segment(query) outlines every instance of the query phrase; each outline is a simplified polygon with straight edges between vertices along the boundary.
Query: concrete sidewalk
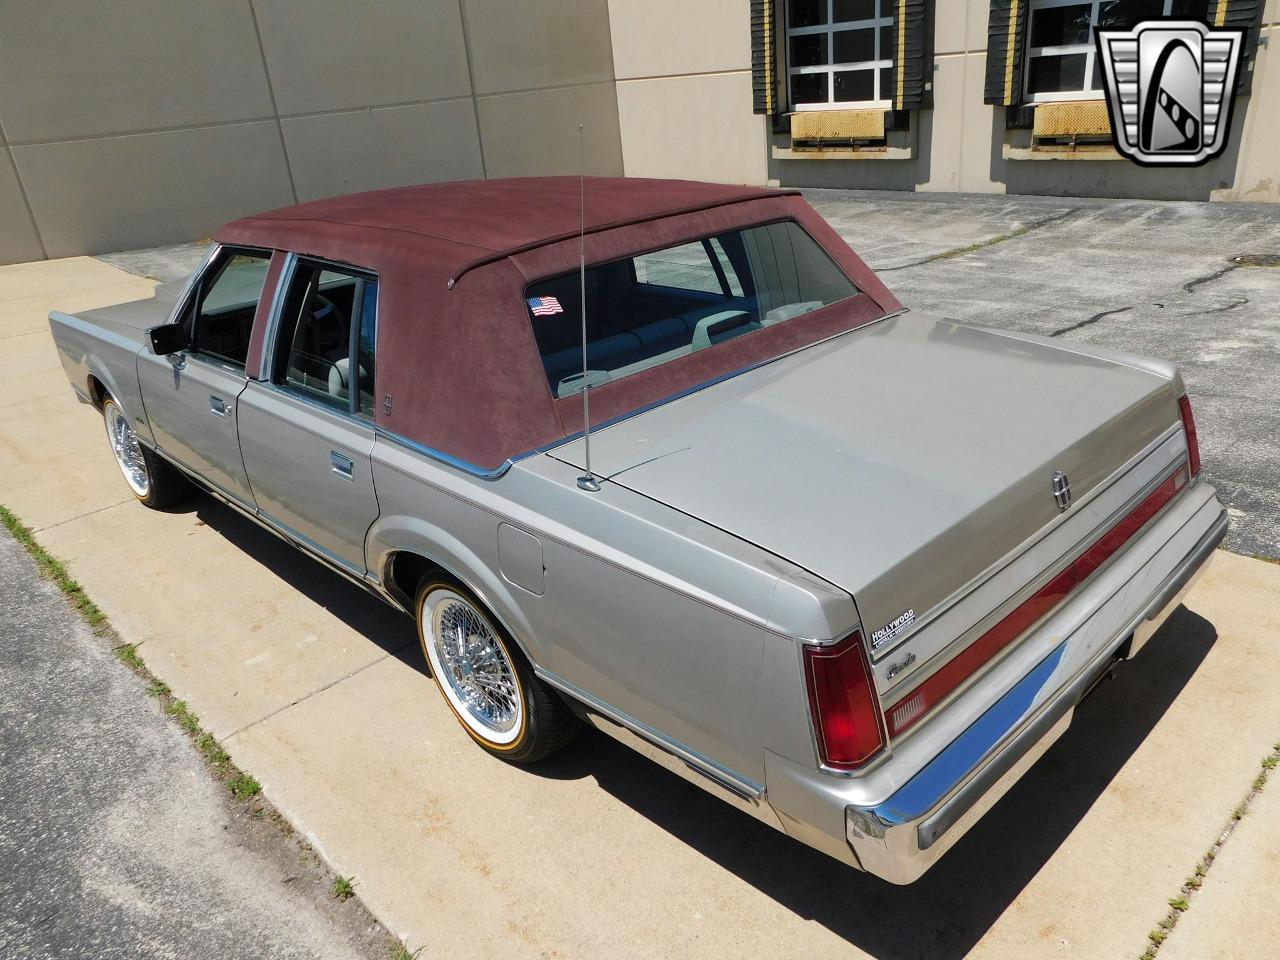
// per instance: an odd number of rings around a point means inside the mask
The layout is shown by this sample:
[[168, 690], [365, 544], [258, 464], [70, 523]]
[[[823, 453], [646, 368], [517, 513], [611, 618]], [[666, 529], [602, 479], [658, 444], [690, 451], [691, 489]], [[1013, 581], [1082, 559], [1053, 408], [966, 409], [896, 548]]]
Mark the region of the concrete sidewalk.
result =
[[1187, 604], [1143, 654], [1084, 704], [1068, 734], [920, 884], [899, 889], [862, 876], [756, 823], [608, 740], [590, 736], [553, 762], [531, 771], [506, 766], [475, 749], [443, 705], [413, 644], [412, 624], [207, 497], [169, 513], [146, 511], [128, 497], [91, 409], [75, 404], [52, 352], [43, 314], [74, 300], [62, 277], [84, 283], [78, 305], [114, 301], [141, 283], [94, 261], [74, 260], [0, 269], [0, 336], [30, 338], [23, 350], [0, 355], [0, 376], [28, 378], [28, 395], [0, 411], [0, 445], [13, 468], [0, 477], [0, 499], [34, 527], [157, 674], [182, 696], [340, 873], [356, 876], [362, 900], [396, 933], [433, 956], [690, 957], [763, 953], [783, 957], [1136, 957], [1183, 880], [1239, 803], [1275, 738], [1280, 710], [1280, 567], [1221, 553]]

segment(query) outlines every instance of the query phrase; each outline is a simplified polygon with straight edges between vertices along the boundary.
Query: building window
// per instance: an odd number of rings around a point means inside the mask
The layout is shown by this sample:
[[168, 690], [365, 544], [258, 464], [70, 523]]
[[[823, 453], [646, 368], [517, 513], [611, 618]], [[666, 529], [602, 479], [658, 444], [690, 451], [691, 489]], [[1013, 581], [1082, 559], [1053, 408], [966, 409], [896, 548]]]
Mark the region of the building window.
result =
[[[1095, 99], [1103, 97], [1101, 66], [1097, 62], [1093, 29], [1128, 29], [1138, 22], [1163, 16], [1191, 16], [1192, 0], [1031, 0], [1026, 67], [1026, 98], [1032, 102]], [[1203, 19], [1203, 0], [1199, 14], [1196, 19]]]
[[848, 106], [888, 108], [891, 100], [891, 78], [893, 62], [893, 31], [892, 0], [788, 0], [786, 37], [791, 103], [796, 111], [830, 109]]

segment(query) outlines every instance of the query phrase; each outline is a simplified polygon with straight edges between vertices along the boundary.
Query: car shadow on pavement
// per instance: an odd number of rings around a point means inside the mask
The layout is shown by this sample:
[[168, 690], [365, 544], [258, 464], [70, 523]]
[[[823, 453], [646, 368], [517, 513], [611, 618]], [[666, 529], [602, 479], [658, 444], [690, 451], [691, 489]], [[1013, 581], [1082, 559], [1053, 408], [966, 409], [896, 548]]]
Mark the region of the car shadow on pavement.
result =
[[[568, 750], [528, 770], [533, 775], [562, 779], [593, 778], [612, 796], [802, 918], [820, 924], [879, 960], [961, 960], [1003, 913], [1069, 835], [1182, 691], [1218, 638], [1212, 624], [1182, 606], [1132, 662], [1124, 664], [1081, 705], [1064, 735], [928, 874], [912, 886], [898, 887], [861, 873], [775, 831], [589, 727]], [[410, 619], [216, 500], [199, 495], [173, 511], [191, 513], [287, 583], [390, 654], [423, 673], [428, 673]], [[611, 872], [626, 870], [603, 860], [593, 866], [607, 887]], [[685, 892], [693, 909], [699, 896], [715, 897], [711, 892], [692, 889]]]
[[[964, 838], [917, 883], [902, 888], [858, 872], [767, 827], [594, 731], [559, 757], [534, 769], [545, 776], [593, 776], [610, 794], [801, 917], [820, 924], [879, 960], [957, 960], [966, 956], [1074, 829], [1187, 684], [1218, 637], [1212, 623], [1181, 607], [1142, 651], [1084, 701], [1064, 735]], [[691, 911], [702, 891], [690, 890]]]
[[412, 620], [345, 578], [214, 498], [202, 493], [186, 499], [168, 510], [175, 513], [190, 513], [237, 548], [267, 568], [289, 586], [307, 597], [392, 656], [417, 667], [422, 667], [422, 658]]

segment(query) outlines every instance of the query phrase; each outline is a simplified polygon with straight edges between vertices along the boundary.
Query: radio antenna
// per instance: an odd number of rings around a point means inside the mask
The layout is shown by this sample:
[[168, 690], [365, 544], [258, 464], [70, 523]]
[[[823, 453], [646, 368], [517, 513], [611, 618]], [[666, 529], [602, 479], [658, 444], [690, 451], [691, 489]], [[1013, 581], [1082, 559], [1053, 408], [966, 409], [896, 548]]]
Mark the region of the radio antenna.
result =
[[591, 492], [597, 492], [602, 488], [593, 473], [591, 465], [591, 425], [589, 407], [589, 391], [587, 345], [588, 341], [585, 288], [585, 183], [583, 137], [583, 125], [579, 124], [580, 230], [580, 298], [582, 361], [582, 377], [584, 463], [585, 473], [577, 479], [578, 488]]

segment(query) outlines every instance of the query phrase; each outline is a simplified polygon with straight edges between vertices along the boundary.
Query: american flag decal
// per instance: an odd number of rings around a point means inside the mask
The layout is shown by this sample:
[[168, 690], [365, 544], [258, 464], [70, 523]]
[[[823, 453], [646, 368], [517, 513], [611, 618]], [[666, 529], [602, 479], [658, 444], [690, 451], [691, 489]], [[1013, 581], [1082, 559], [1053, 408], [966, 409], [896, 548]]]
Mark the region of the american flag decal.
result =
[[528, 303], [533, 316], [549, 316], [563, 313], [563, 309], [557, 298], [548, 296], [542, 297], [534, 297], [528, 298]]

